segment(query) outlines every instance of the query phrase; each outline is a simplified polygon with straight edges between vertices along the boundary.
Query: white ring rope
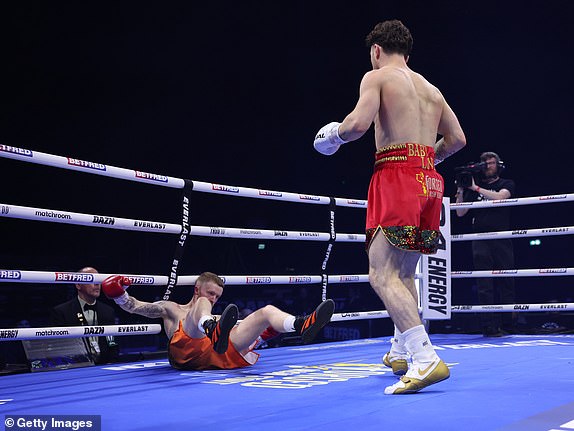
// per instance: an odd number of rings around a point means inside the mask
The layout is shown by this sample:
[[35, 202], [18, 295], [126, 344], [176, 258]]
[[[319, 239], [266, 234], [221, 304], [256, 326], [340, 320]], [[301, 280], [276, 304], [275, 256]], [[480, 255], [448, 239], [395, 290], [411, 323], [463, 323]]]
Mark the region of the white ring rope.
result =
[[[64, 272], [34, 271], [0, 269], [0, 282], [36, 283], [43, 284], [61, 284], [65, 283], [84, 284], [100, 284], [108, 277], [115, 274]], [[316, 284], [322, 282], [322, 277], [315, 275], [281, 275], [277, 276], [261, 275], [244, 275], [240, 276], [220, 276], [227, 285], [251, 285], [274, 284]], [[123, 274], [130, 279], [132, 285], [165, 286], [168, 281], [168, 276], [152, 275], [137, 275]], [[333, 284], [348, 283], [368, 283], [368, 275], [328, 275], [328, 282]], [[179, 276], [177, 285], [193, 285], [197, 279], [197, 275], [191, 276]]]
[[62, 338], [104, 336], [143, 335], [160, 333], [162, 328], [160, 324], [132, 324], [130, 325], [107, 325], [64, 327], [26, 328], [20, 328], [0, 329], [0, 341], [31, 340], [35, 339]]
[[540, 312], [563, 311], [570, 311], [574, 310], [574, 303], [548, 303], [546, 304], [511, 304], [489, 305], [456, 305], [451, 307], [452, 312], [462, 313], [487, 312]]
[[[154, 174], [71, 158], [0, 144], [0, 157], [13, 159], [21, 161], [88, 173], [120, 179], [180, 189], [184, 188], [186, 180], [179, 178]], [[315, 204], [330, 205], [329, 197], [241, 187], [202, 182], [193, 180], [193, 191], [263, 199], [279, 200], [283, 201]], [[367, 208], [367, 200], [362, 200], [339, 198], [335, 198], [335, 205], [340, 206], [362, 208]]]
[[[80, 213], [22, 206], [0, 203], [0, 216], [4, 217], [31, 220], [79, 225], [91, 227], [98, 227], [123, 230], [175, 234], [180, 235], [182, 231], [182, 226], [178, 224], [124, 218]], [[318, 241], [329, 241], [331, 237], [330, 233], [241, 228], [197, 226], [190, 225], [188, 234], [196, 236], [256, 239], [291, 240]], [[337, 233], [336, 242], [365, 242], [366, 234]]]
[[[181, 189], [185, 187], [186, 180], [70, 158], [0, 144], [0, 156], [17, 160], [133, 181]], [[0, 204], [0, 215], [7, 217], [148, 232], [182, 233], [182, 225], [175, 224], [35, 208], [4, 204]], [[298, 240], [331, 241], [331, 235], [327, 233], [198, 226], [190, 226], [190, 235], [218, 237]], [[318, 204], [331, 204], [331, 199], [327, 197], [231, 186], [193, 181], [193, 191], [254, 198]], [[109, 274], [87, 274], [83, 273], [0, 270], [0, 282], [59, 283], [101, 283]], [[492, 271], [451, 271], [451, 278], [549, 276], [574, 275], [574, 268], [536, 269]], [[452, 203], [449, 209], [512, 206], [574, 201], [574, 193], [514, 199], [474, 202]], [[229, 285], [308, 284], [324, 282], [322, 276], [283, 276], [249, 275], [245, 276], [223, 276], [225, 283]], [[452, 306], [452, 312], [549, 311], [564, 311], [574, 309], [574, 303], [558, 304], [516, 304], [471, 306], [467, 305]], [[574, 231], [572, 227], [566, 227], [455, 235], [450, 236], [453, 241], [457, 241], [538, 236], [567, 235]], [[3, 334], [14, 334], [6, 331], [18, 331], [16, 337], [32, 337], [10, 339], [24, 339], [58, 337], [63, 335], [38, 335], [38, 331], [58, 331], [69, 330], [69, 336], [93, 336], [93, 333], [83, 334], [87, 327], [68, 328], [21, 328], [0, 330], [0, 342]], [[389, 317], [386, 310], [342, 313], [333, 315], [332, 321], [355, 320]], [[169, 280], [168, 276], [142, 275], [128, 275], [134, 285], [167, 285]], [[328, 275], [328, 283], [368, 283], [368, 275]], [[338, 198], [334, 198], [336, 206], [367, 208], [367, 201]], [[347, 242], [365, 242], [365, 234], [337, 233], [336, 241]], [[119, 327], [133, 328], [134, 324], [110, 326], [109, 332], [97, 335], [126, 335]], [[177, 285], [193, 285], [197, 276], [178, 276]], [[139, 325], [149, 327], [157, 326], [160, 333], [160, 325]], [[97, 330], [104, 330], [108, 327], [99, 326]], [[92, 276], [91, 281], [87, 280], [86, 276]], [[422, 278], [420, 273], [415, 278]]]
[[520, 277], [543, 276], [570, 276], [574, 275], [574, 268], [548, 268], [544, 269], [520, 269], [498, 270], [463, 271], [451, 271], [451, 278], [487, 278], [510, 277]]
[[451, 241], [455, 242], [458, 241], [467, 241], [497, 239], [506, 239], [522, 237], [533, 237], [565, 235], [569, 235], [574, 234], [574, 226], [570, 226], [568, 227], [542, 228], [542, 229], [527, 229], [508, 231], [487, 232], [481, 233], [459, 234], [451, 235]]
[[454, 203], [450, 203], [450, 209], [453, 210], [464, 208], [485, 208], [505, 206], [516, 206], [538, 204], [554, 203], [563, 202], [574, 201], [574, 194], [562, 194], [560, 195], [552, 195], [531, 197], [499, 200], [488, 200], [468, 202]]

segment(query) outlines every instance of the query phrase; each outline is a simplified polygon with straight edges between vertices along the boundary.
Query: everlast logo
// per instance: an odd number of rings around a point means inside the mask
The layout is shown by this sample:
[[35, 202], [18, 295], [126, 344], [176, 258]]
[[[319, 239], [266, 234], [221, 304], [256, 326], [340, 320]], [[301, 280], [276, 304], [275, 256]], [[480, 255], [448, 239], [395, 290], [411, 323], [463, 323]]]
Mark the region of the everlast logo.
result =
[[539, 198], [539, 200], [551, 200], [560, 199], [564, 199], [568, 196], [566, 195], [553, 195], [551, 196], [544, 196]]
[[542, 233], [553, 233], [568, 232], [569, 230], [569, 228], [565, 227], [567, 228], [554, 228], [542, 229]]
[[564, 304], [547, 304], [546, 305], [542, 305], [541, 304], [540, 309], [566, 309], [568, 305]]
[[529, 310], [529, 305], [515, 305], [514, 308], [516, 310]]
[[98, 224], [110, 225], [114, 225], [115, 221], [116, 220], [112, 217], [102, 216], [94, 216], [93, 219], [93, 223]]
[[69, 166], [70, 165], [85, 168], [103, 171], [106, 171], [106, 165], [75, 159], [71, 158], [67, 158]]
[[148, 325], [141, 325], [135, 326], [136, 325], [132, 326], [122, 327], [118, 328], [118, 332], [121, 333], [143, 332], [147, 332], [148, 328]]
[[166, 226], [165, 224], [161, 223], [154, 222], [140, 221], [134, 221], [134, 227], [135, 227], [160, 230], [165, 230]]
[[301, 232], [298, 234], [302, 237], [319, 237], [319, 233], [311, 232]]
[[429, 308], [445, 315], [447, 314], [447, 293], [447, 281], [446, 266], [447, 262], [445, 259], [429, 256], [428, 261], [428, 298]]
[[9, 146], [2, 144], [0, 144], [0, 151], [2, 151], [30, 157], [34, 157], [32, 151], [25, 149]]
[[17, 280], [21, 279], [21, 272], [19, 271], [4, 270], [0, 270], [0, 279]]
[[104, 327], [100, 326], [96, 327], [88, 327], [84, 328], [84, 335], [101, 335], [105, 333], [105, 331]]

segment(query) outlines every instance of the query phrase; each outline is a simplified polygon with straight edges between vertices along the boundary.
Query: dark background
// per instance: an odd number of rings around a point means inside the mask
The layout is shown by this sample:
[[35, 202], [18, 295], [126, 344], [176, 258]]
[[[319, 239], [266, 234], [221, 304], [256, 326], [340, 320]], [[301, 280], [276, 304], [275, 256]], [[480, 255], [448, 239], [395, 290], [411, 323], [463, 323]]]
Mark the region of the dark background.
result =
[[[0, 142], [17, 147], [153, 173], [222, 184], [365, 200], [374, 152], [372, 131], [328, 158], [312, 150], [314, 133], [329, 121], [341, 121], [356, 103], [360, 79], [371, 68], [364, 37], [378, 21], [399, 18], [411, 29], [415, 42], [409, 65], [438, 87], [461, 120], [469, 145], [440, 166], [448, 195], [454, 196], [454, 168], [475, 160], [486, 150], [498, 152], [507, 165], [505, 176], [515, 179], [519, 197], [571, 193], [572, 137], [572, 1], [564, 0], [510, 2], [478, 1], [368, 1], [184, 2], [169, 4], [138, 2], [19, 2], [0, 6], [1, 53], [0, 88]], [[90, 264], [104, 273], [168, 274], [176, 238], [152, 233], [138, 233], [0, 218], [0, 268], [28, 270], [73, 271]], [[180, 191], [36, 165], [0, 158], [0, 202], [5, 203], [179, 224]], [[221, 274], [320, 274], [326, 243], [265, 241], [265, 250], [259, 250], [260, 241], [191, 237], [180, 274], [196, 274], [207, 269]], [[195, 225], [327, 231], [327, 207], [194, 194], [190, 222]], [[67, 298], [73, 287], [5, 285], [0, 300], [2, 326], [10, 327], [22, 319], [42, 325], [46, 308]], [[229, 287], [221, 303], [234, 301], [253, 308], [272, 301], [295, 313], [315, 307], [320, 287]], [[529, 247], [529, 239], [516, 240], [517, 268], [572, 267], [570, 237], [544, 237], [540, 247]], [[572, 226], [572, 204], [551, 204], [514, 208], [514, 228]], [[571, 301], [569, 278], [518, 279], [519, 302]], [[333, 286], [329, 294], [337, 299], [338, 311], [383, 308], [368, 286]], [[329, 265], [329, 273], [367, 273], [367, 261], [362, 244], [337, 244]], [[364, 210], [342, 208], [337, 212], [337, 230], [357, 234], [364, 230]], [[454, 304], [475, 302], [472, 280], [453, 281]], [[471, 269], [469, 243], [453, 244], [453, 270]], [[162, 295], [163, 288], [140, 288], [132, 294], [150, 301]], [[469, 232], [468, 220], [452, 220], [453, 233]], [[187, 301], [189, 290], [179, 287], [173, 299]]]

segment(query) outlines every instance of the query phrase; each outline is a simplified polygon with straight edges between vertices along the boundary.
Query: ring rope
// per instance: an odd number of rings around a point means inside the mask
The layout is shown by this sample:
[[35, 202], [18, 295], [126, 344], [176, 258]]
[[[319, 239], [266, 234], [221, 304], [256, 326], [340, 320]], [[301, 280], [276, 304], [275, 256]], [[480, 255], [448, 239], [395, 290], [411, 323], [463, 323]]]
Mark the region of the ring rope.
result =
[[510, 277], [520, 277], [543, 276], [570, 276], [574, 275], [574, 268], [547, 268], [543, 269], [519, 269], [497, 270], [464, 271], [451, 271], [451, 278], [487, 278]]
[[[66, 283], [83, 284], [100, 284], [108, 277], [116, 274], [92, 273], [61, 272], [14, 270], [0, 269], [0, 282], [34, 283], [45, 284], [62, 284]], [[226, 285], [253, 285], [276, 284], [317, 284], [322, 282], [322, 276], [314, 275], [280, 275], [276, 276], [262, 275], [243, 275], [241, 276], [220, 276], [224, 281]], [[168, 276], [152, 275], [137, 275], [123, 274], [131, 280], [131, 285], [161, 286], [168, 282]], [[352, 283], [368, 283], [368, 275], [329, 275], [329, 284]], [[194, 285], [199, 275], [178, 276], [178, 285]]]
[[105, 325], [87, 326], [65, 327], [22, 328], [0, 329], [0, 341], [31, 340], [37, 339], [82, 337], [105, 336], [142, 335], [161, 333], [161, 324], [132, 324], [130, 325]]
[[[0, 157], [13, 159], [21, 161], [88, 173], [120, 179], [174, 188], [184, 188], [185, 180], [180, 178], [154, 174], [71, 158], [0, 144]], [[224, 185], [204, 182], [194, 180], [194, 191], [235, 196], [313, 204], [329, 205], [332, 201], [329, 197], [259, 189]], [[367, 208], [367, 201], [343, 198], [335, 198], [336, 206]]]
[[507, 239], [521, 237], [532, 237], [566, 235], [570, 235], [574, 234], [574, 226], [567, 227], [544, 228], [540, 229], [527, 229], [508, 231], [502, 231], [478, 233], [462, 234], [455, 234], [451, 235], [451, 241], [467, 241], [497, 239]]
[[513, 199], [493, 200], [488, 200], [468, 202], [450, 203], [450, 209], [453, 210], [472, 207], [477, 208], [484, 208], [506, 206], [516, 206], [538, 204], [554, 203], [574, 201], [574, 194], [561, 194], [559, 195], [551, 195], [520, 198]]
[[574, 311], [574, 303], [548, 303], [546, 304], [508, 304], [486, 305], [456, 305], [451, 307], [452, 312], [463, 313], [486, 312], [540, 312], [563, 311]]
[[[51, 222], [124, 230], [174, 234], [178, 235], [182, 234], [182, 225], [176, 224], [107, 216], [37, 208], [0, 203], [0, 216], [4, 217]], [[331, 241], [331, 233], [296, 231], [270, 230], [245, 228], [215, 227], [188, 225], [189, 230], [188, 234], [196, 236], [237, 238], [288, 240], [319, 241]], [[365, 242], [366, 234], [364, 234], [337, 233], [336, 242]]]

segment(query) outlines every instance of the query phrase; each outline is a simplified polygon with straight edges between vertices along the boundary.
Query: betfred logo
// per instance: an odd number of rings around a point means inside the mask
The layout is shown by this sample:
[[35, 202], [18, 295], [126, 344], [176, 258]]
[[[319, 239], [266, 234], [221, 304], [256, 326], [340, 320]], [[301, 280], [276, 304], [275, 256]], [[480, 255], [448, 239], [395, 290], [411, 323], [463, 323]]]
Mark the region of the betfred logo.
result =
[[320, 197], [316, 196], [308, 195], [299, 195], [299, 197], [301, 200], [316, 201], [320, 201]]
[[168, 182], [168, 177], [166, 176], [154, 174], [149, 173], [140, 171], [135, 171], [135, 177], [138, 178], [149, 180], [166, 183]]
[[55, 272], [55, 281], [70, 282], [77, 283], [92, 284], [94, 281], [94, 275], [90, 273], [65, 273]]
[[0, 151], [16, 154], [25, 156], [29, 157], [33, 157], [33, 155], [32, 151], [25, 149], [9, 146], [2, 144], [0, 144]]
[[17, 280], [21, 279], [21, 272], [19, 271], [4, 270], [0, 270], [0, 279], [7, 280]]
[[102, 171], [106, 171], [106, 165], [102, 164], [85, 161], [68, 157], [67, 160], [69, 165], [74, 166], [85, 168]]
[[130, 280], [131, 284], [138, 285], [150, 285], [154, 283], [154, 277], [133, 276], [126, 277]]
[[358, 276], [340, 276], [339, 279], [339, 281], [343, 282], [347, 281], [348, 282], [359, 281], [360, 279], [360, 277]]
[[249, 284], [270, 284], [271, 282], [271, 277], [247, 277], [246, 279], [246, 283]]
[[307, 276], [290, 276], [289, 279], [289, 283], [310, 283], [311, 281], [311, 277]]
[[280, 192], [271, 191], [263, 190], [258, 190], [258, 194], [262, 196], [269, 196], [278, 197], [282, 197], [282, 193]]
[[237, 187], [233, 187], [215, 184], [212, 184], [212, 190], [225, 192], [232, 193], [239, 193], [239, 188]]
[[539, 273], [543, 274], [546, 273], [546, 274], [553, 273], [566, 273], [568, 269], [564, 268], [551, 268], [549, 269], [541, 269], [540, 268]]
[[347, 200], [347, 204], [352, 205], [362, 206], [366, 206], [366, 201], [352, 200]]

